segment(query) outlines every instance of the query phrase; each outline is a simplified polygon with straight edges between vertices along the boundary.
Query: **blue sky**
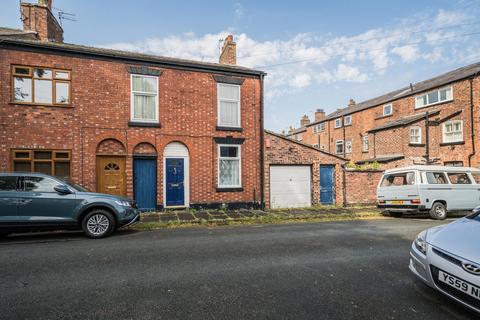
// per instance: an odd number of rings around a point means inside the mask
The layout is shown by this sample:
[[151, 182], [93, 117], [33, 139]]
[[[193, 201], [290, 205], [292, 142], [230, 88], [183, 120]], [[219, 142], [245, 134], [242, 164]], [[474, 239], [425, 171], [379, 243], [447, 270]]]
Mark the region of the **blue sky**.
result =
[[[218, 40], [231, 32], [237, 42], [238, 64], [263, 69], [268, 73], [266, 81], [266, 127], [278, 131], [297, 125], [302, 114], [308, 114], [311, 118], [316, 107], [330, 112], [345, 106], [350, 98], [361, 101], [456, 68], [480, 60], [480, 0], [440, 0], [410, 1], [405, 0], [373, 1], [299, 1], [188, 1], [106, 0], [98, 1], [54, 0], [54, 7], [76, 15], [77, 22], [64, 21], [65, 37], [66, 42], [145, 52], [162, 55], [208, 61], [216, 61], [218, 57]], [[18, 0], [3, 0], [0, 15], [0, 25], [20, 28]]]

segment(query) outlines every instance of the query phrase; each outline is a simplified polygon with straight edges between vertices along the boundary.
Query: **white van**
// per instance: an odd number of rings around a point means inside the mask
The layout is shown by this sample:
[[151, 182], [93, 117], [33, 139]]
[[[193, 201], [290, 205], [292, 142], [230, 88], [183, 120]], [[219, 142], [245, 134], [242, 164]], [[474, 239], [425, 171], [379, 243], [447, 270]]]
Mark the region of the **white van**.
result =
[[442, 220], [446, 218], [449, 211], [462, 211], [471, 210], [480, 204], [480, 169], [468, 167], [458, 167], [436, 166], [418, 165], [420, 166], [413, 166], [386, 170], [379, 183], [377, 190], [377, 195], [378, 207], [387, 211], [393, 216], [400, 216], [405, 213], [429, 212], [430, 216], [434, 219]]

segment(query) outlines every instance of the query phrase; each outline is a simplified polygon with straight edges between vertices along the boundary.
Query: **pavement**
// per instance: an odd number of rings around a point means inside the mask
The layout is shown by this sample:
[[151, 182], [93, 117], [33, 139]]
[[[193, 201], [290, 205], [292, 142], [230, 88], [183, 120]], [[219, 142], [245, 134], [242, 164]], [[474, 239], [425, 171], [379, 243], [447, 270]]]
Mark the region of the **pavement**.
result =
[[102, 240], [91, 240], [78, 233], [61, 233], [13, 236], [0, 241], [0, 319], [410, 319], [479, 319], [476, 315], [431, 289], [413, 277], [408, 269], [409, 247], [416, 234], [422, 230], [443, 222], [411, 218], [341, 222], [305, 223], [274, 225], [230, 226], [210, 228], [201, 227], [147, 231], [126, 230]]

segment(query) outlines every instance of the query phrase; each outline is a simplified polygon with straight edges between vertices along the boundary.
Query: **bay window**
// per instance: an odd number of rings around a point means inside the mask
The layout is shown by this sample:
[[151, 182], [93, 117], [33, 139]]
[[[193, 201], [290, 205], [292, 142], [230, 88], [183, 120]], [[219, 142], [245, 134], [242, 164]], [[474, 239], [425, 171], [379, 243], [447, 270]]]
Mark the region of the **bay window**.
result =
[[241, 187], [241, 147], [238, 145], [218, 145], [218, 188], [234, 188]]
[[218, 126], [223, 127], [233, 127], [237, 128], [241, 127], [240, 116], [240, 86], [231, 84], [219, 83], [217, 84], [218, 106]]
[[155, 123], [159, 121], [158, 114], [158, 77], [132, 74], [131, 77], [131, 120], [135, 122], [148, 122]]

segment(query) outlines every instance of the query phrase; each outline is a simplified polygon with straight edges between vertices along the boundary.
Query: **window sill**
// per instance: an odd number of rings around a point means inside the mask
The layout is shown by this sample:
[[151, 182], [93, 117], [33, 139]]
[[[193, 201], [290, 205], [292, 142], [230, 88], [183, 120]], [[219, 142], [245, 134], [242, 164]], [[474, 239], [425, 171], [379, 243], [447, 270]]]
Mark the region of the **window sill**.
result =
[[379, 116], [374, 119], [377, 120], [378, 120], [391, 117], [393, 116], [393, 112], [392, 114], [384, 115]]
[[242, 192], [245, 190], [241, 187], [235, 187], [231, 188], [221, 187], [217, 187], [216, 190], [216, 192]]
[[28, 102], [9, 102], [10, 105], [23, 106], [31, 106], [50, 107], [57, 107], [68, 108], [72, 108], [75, 107], [71, 104], [47, 104]]
[[161, 124], [159, 123], [144, 122], [134, 121], [129, 121], [128, 124], [129, 127], [148, 127], [161, 128]]
[[420, 143], [409, 143], [408, 146], [411, 147], [424, 147], [427, 145]]
[[465, 141], [458, 141], [456, 142], [448, 142], [440, 143], [440, 146], [445, 146], [460, 145], [464, 145], [465, 143]]
[[230, 127], [220, 126], [216, 126], [216, 130], [219, 131], [228, 131], [243, 132], [243, 128], [239, 127]]

